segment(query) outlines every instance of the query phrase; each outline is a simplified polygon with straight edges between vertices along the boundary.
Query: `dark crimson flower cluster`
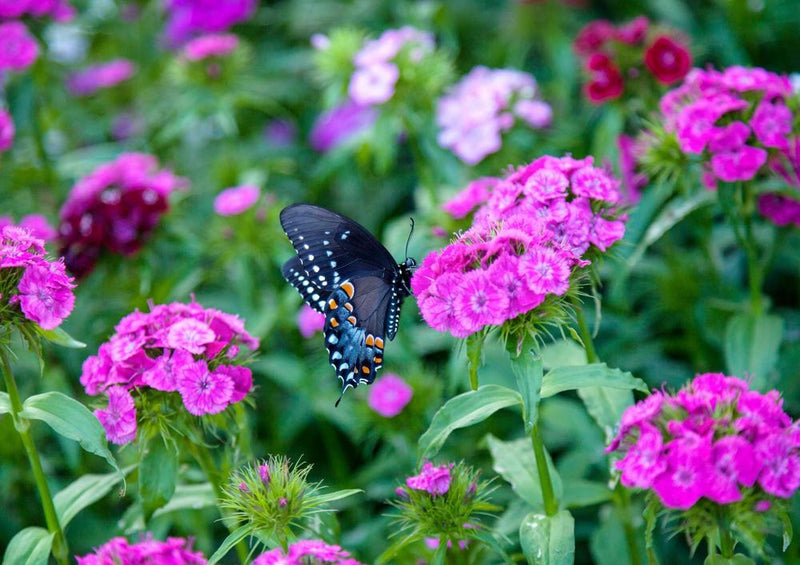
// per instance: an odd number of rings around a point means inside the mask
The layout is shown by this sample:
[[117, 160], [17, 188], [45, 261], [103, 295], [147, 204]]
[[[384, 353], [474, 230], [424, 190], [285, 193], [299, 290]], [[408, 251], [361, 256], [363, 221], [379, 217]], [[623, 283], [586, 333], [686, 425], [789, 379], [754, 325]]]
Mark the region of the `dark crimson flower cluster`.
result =
[[168, 196], [172, 191], [186, 187], [187, 181], [167, 170], [159, 170], [156, 157], [138, 153], [127, 153], [119, 156], [115, 161], [102, 165], [76, 183], [60, 213], [61, 220], [59, 228], [60, 251], [70, 272], [78, 277], [83, 277], [93, 269], [103, 249], [126, 256], [136, 253], [142, 246], [145, 238], [156, 225], [160, 217], [168, 208]]
[[595, 104], [618, 98], [623, 92], [626, 80], [634, 80], [643, 75], [645, 69], [660, 83], [666, 85], [679, 81], [687, 74], [692, 65], [692, 57], [684, 42], [672, 31], [656, 30], [645, 16], [641, 16], [619, 27], [606, 20], [595, 20], [586, 25], [579, 33], [574, 42], [574, 50], [583, 60], [583, 66], [591, 78], [584, 88], [587, 98]]

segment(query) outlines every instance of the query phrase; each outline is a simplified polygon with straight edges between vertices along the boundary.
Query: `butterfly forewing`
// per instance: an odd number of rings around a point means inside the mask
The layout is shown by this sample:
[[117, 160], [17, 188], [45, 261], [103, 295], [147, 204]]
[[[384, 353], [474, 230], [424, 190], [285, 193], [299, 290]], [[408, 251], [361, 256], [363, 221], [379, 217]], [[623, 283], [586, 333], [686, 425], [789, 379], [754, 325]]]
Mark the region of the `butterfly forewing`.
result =
[[298, 290], [307, 304], [317, 311], [324, 314], [327, 295], [330, 294], [330, 290], [321, 288], [314, 284], [297, 256], [294, 256], [285, 262], [282, 268], [282, 274], [284, 278]]

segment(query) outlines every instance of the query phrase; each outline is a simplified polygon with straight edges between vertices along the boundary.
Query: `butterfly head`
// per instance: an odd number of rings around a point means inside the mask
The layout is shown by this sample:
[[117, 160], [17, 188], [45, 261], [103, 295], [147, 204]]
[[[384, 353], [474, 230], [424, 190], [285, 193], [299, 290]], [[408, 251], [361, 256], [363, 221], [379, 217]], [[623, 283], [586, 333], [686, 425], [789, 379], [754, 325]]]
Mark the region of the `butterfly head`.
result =
[[398, 264], [398, 268], [400, 272], [400, 285], [404, 292], [409, 296], [412, 294], [411, 286], [410, 282], [413, 274], [413, 272], [417, 265], [416, 260], [411, 257], [406, 257], [403, 263]]

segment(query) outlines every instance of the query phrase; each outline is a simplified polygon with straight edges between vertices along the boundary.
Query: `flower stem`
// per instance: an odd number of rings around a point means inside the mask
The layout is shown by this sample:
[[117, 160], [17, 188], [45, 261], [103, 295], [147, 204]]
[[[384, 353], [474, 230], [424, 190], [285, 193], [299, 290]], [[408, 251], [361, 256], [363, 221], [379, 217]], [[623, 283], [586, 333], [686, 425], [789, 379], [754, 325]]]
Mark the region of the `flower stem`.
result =
[[548, 516], [554, 516], [558, 511], [558, 505], [555, 496], [545, 454], [545, 451], [539, 430], [538, 423], [535, 423], [531, 431], [531, 436], [534, 454], [542, 492], [545, 512]]
[[588, 363], [594, 363], [601, 362], [593, 344], [593, 340], [584, 316], [580, 302], [576, 301], [575, 315], [578, 326], [579, 334], [583, 343]]
[[[220, 472], [217, 467], [210, 452], [206, 446], [193, 443], [192, 448], [193, 455], [211, 484], [218, 501], [222, 499], [224, 494]], [[248, 550], [243, 540], [236, 544], [236, 549], [239, 559], [242, 564], [246, 563], [248, 559]], [[231, 534], [236, 529], [235, 523], [226, 511], [220, 508], [224, 524]]]
[[744, 226], [744, 246], [748, 264], [748, 280], [750, 293], [751, 311], [754, 316], [760, 316], [763, 310], [763, 304], [761, 290], [763, 275], [756, 243], [753, 231], [753, 217], [755, 209], [755, 196], [752, 186], [745, 184], [742, 188], [742, 200], [740, 208]]
[[6, 350], [0, 345], [0, 362], [11, 405], [11, 415], [15, 428], [19, 434], [31, 466], [38, 491], [40, 496], [48, 531], [54, 534], [52, 553], [59, 565], [67, 565], [69, 552], [67, 542], [60, 524], [42, 465], [31, 434], [29, 421], [20, 415], [23, 408], [18, 388], [12, 373]]
[[717, 512], [717, 527], [720, 545], [720, 551], [723, 558], [728, 559], [732, 558], [734, 550], [735, 544], [732, 538], [729, 527], [729, 522], [727, 512], [724, 508], [718, 507]]

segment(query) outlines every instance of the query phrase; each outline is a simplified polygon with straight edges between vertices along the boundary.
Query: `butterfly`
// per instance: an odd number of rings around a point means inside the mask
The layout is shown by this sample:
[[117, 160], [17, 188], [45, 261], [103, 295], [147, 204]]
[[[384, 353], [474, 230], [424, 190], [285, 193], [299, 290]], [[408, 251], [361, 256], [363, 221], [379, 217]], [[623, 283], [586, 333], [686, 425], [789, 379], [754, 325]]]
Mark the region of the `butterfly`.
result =
[[325, 315], [324, 338], [330, 361], [342, 383], [342, 391], [337, 406], [347, 388], [372, 383], [383, 363], [384, 339], [393, 340], [397, 332], [401, 305], [404, 299], [411, 295], [410, 280], [417, 261], [407, 256], [403, 263], [397, 263], [387, 249], [367, 230], [352, 219], [318, 206], [298, 203], [284, 208], [280, 214], [281, 225], [297, 253], [282, 266], [283, 277], [296, 288], [311, 307]]

